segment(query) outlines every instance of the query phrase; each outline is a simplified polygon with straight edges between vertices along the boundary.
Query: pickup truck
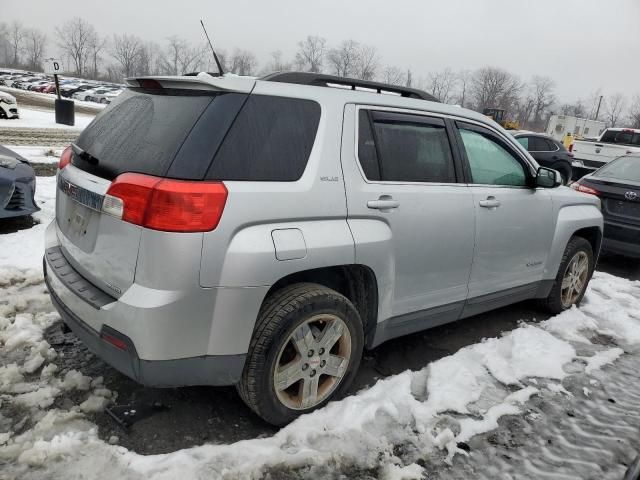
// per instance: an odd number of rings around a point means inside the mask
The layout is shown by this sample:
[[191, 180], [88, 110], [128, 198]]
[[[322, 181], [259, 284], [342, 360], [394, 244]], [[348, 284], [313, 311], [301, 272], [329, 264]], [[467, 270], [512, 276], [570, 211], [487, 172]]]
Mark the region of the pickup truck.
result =
[[572, 164], [573, 170], [581, 176], [597, 169], [614, 159], [621, 156], [634, 153], [640, 153], [640, 129], [620, 128], [607, 128], [597, 140], [575, 140], [568, 150], [574, 154], [574, 159]]

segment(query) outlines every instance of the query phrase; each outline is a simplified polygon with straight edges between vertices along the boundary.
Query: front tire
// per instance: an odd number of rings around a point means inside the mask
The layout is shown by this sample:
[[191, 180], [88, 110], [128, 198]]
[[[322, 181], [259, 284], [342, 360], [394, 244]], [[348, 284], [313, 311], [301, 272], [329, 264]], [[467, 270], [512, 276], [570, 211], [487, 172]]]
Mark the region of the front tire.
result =
[[352, 382], [357, 372], [362, 354], [364, 339], [361, 319], [353, 304], [344, 296], [333, 290], [317, 284], [299, 283], [284, 288], [274, 293], [266, 300], [261, 309], [251, 343], [241, 381], [237, 388], [244, 402], [258, 415], [273, 425], [283, 426], [303, 414], [310, 412], [343, 395]]
[[593, 251], [590, 243], [582, 237], [572, 237], [566, 248], [553, 286], [548, 297], [540, 302], [542, 307], [550, 313], [557, 314], [569, 309], [574, 305], [578, 306], [583, 298], [595, 267]]

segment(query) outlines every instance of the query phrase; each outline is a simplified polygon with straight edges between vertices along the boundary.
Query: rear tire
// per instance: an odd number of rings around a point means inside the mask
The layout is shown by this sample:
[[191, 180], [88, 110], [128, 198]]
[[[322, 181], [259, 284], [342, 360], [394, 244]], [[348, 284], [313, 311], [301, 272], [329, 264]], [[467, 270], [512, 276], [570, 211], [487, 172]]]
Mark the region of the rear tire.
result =
[[552, 314], [558, 314], [570, 308], [574, 305], [578, 306], [583, 298], [595, 267], [593, 251], [590, 243], [582, 237], [572, 237], [568, 243], [562, 258], [556, 278], [548, 297], [539, 301], [541, 307]]
[[241, 380], [237, 388], [242, 399], [254, 412], [266, 421], [277, 426], [285, 425], [304, 413], [310, 412], [343, 395], [354, 379], [361, 359], [364, 341], [362, 322], [356, 309], [347, 298], [335, 291], [320, 285], [311, 283], [299, 283], [284, 288], [272, 294], [264, 303], [259, 314]]

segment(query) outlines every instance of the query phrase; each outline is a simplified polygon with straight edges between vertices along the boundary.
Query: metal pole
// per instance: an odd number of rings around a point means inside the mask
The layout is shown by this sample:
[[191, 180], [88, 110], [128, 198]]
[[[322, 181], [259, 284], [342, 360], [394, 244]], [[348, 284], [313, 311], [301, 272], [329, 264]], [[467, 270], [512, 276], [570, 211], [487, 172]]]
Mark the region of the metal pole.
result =
[[595, 120], [598, 120], [599, 112], [600, 110], [603, 97], [602, 94], [599, 99], [598, 106], [596, 112]]
[[57, 97], [59, 100], [61, 99], [59, 82], [57, 74], [54, 74], [54, 79], [56, 90]]

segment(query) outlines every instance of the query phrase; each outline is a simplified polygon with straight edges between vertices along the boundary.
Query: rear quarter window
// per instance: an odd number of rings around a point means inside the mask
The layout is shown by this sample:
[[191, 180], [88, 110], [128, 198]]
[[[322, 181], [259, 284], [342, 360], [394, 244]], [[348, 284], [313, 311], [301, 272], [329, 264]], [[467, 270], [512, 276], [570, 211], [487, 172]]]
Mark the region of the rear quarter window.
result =
[[319, 123], [321, 110], [319, 104], [310, 100], [260, 95], [251, 95], [235, 120], [216, 155], [207, 175], [207, 179], [249, 181], [296, 181], [301, 177], [306, 167], [315, 139]]

